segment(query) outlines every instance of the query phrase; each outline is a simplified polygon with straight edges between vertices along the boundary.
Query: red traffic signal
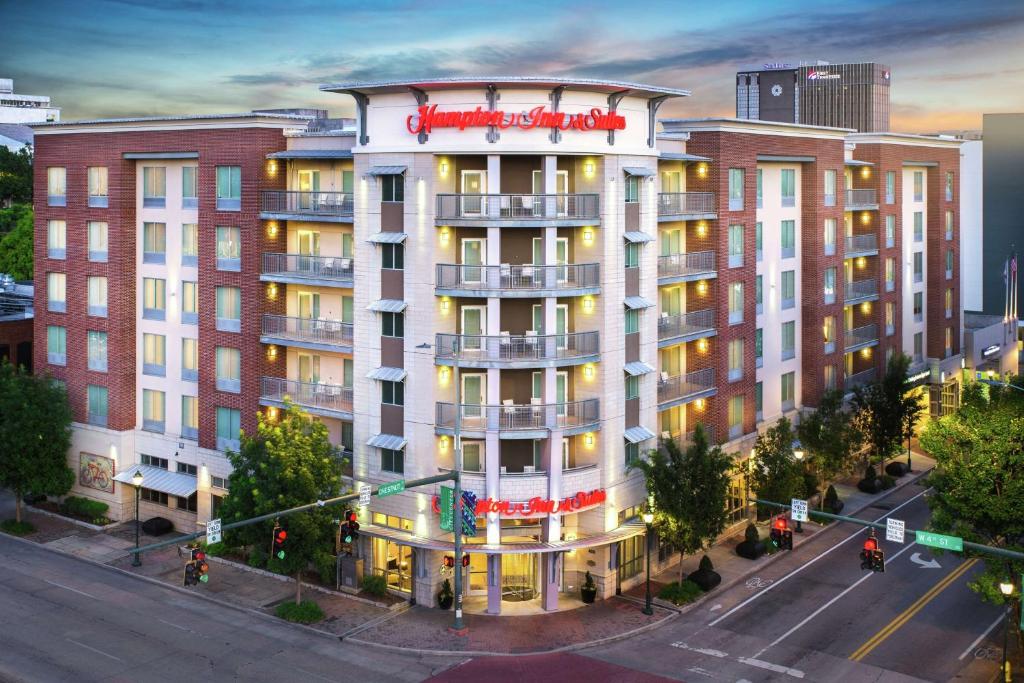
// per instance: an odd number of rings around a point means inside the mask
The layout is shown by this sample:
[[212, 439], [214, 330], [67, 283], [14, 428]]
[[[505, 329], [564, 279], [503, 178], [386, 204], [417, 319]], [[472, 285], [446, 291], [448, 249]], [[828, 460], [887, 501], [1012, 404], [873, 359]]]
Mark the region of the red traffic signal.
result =
[[788, 527], [788, 523], [785, 517], [780, 516], [775, 519], [774, 526], [775, 528], [781, 531], [785, 531]]
[[344, 514], [344, 518], [346, 522], [351, 523], [357, 523], [357, 513], [352, 510], [347, 510]]
[[277, 543], [282, 543], [287, 539], [287, 533], [285, 529], [280, 529], [276, 532], [275, 539]]
[[462, 562], [461, 563], [463, 567], [468, 567], [470, 564], [470, 558], [468, 554], [464, 554], [462, 558]]
[[873, 537], [870, 537], [864, 541], [864, 550], [868, 552], [873, 552], [878, 549], [878, 544], [877, 539]]
[[449, 568], [453, 568], [455, 563], [453, 556], [449, 556], [445, 555], [443, 559], [444, 566]]

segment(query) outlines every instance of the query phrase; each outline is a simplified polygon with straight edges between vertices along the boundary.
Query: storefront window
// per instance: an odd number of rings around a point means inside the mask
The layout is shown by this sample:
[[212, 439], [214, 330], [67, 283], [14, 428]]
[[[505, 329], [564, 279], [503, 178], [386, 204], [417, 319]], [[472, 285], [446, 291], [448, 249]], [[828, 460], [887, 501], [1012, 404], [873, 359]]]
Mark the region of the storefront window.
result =
[[643, 569], [643, 545], [645, 537], [641, 535], [631, 537], [619, 543], [619, 577], [620, 583], [638, 575]]
[[372, 542], [374, 574], [383, 576], [389, 589], [407, 592], [411, 592], [412, 584], [412, 548], [386, 539], [374, 538]]

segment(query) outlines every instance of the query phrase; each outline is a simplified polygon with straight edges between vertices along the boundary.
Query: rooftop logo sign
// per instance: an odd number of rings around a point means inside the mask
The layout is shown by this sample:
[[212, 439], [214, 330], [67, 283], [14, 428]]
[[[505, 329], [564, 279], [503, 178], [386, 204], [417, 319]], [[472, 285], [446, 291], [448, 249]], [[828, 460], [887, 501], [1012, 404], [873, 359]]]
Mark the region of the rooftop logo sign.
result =
[[587, 113], [572, 114], [552, 111], [540, 106], [524, 112], [488, 111], [478, 106], [472, 110], [450, 111], [437, 111], [437, 105], [421, 105], [416, 113], [407, 117], [407, 129], [410, 134], [431, 133], [434, 128], [457, 128], [462, 131], [468, 128], [493, 126], [502, 130], [513, 128], [528, 130], [536, 128], [585, 131], [594, 130], [608, 131], [625, 129], [626, 121], [623, 116], [594, 107]]
[[808, 72], [807, 76], [807, 80], [837, 80], [841, 78], [841, 74], [824, 71], [813, 70]]

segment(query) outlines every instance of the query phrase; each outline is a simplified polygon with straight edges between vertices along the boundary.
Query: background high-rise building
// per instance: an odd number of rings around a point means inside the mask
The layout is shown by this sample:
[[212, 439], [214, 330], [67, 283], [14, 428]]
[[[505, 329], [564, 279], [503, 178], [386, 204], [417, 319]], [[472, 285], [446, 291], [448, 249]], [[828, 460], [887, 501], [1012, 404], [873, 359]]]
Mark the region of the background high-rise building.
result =
[[[982, 250], [982, 263], [983, 311], [990, 314], [1003, 315], [1005, 310], [1006, 290], [1003, 276], [1005, 260], [1015, 251], [1019, 254], [1024, 252], [1024, 225], [1019, 206], [1019, 199], [1024, 188], [1020, 170], [1024, 162], [1024, 113], [985, 114], [983, 118], [983, 153], [982, 167], [984, 187], [983, 205], [984, 227]], [[1024, 288], [1018, 285], [1017, 301]], [[1018, 268], [1022, 261], [1018, 255]]]

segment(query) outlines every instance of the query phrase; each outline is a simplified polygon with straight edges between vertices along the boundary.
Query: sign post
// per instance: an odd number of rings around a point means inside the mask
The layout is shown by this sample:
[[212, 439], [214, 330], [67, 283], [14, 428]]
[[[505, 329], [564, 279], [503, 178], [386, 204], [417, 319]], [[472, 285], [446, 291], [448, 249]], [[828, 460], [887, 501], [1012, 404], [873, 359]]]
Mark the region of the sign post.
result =
[[905, 543], [905, 521], [892, 518], [887, 518], [886, 523], [886, 540], [901, 543]]
[[206, 528], [206, 540], [207, 546], [217, 543], [221, 543], [222, 538], [221, 530], [222, 526], [221, 518], [208, 520]]
[[916, 543], [927, 546], [932, 547], [960, 552], [963, 552], [963, 539], [959, 537], [943, 535], [921, 530], [917, 530], [915, 539]]

